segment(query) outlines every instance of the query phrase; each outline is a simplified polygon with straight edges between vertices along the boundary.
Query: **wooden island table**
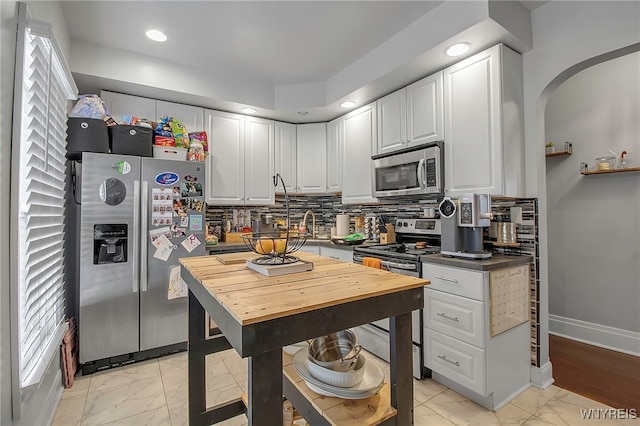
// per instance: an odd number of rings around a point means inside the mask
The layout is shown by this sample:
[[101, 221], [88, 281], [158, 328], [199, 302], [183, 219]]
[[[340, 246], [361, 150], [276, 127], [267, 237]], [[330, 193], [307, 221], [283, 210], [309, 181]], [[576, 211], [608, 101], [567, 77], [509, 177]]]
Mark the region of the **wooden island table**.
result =
[[[282, 426], [282, 396], [286, 396], [309, 423], [315, 426], [337, 424], [379, 424], [405, 426], [413, 424], [412, 339], [411, 312], [422, 308], [424, 303], [423, 287], [428, 281], [311, 254], [297, 252], [301, 260], [313, 262], [314, 270], [273, 277], [265, 276], [247, 268], [244, 263], [223, 263], [211, 255], [179, 259], [182, 266], [181, 274], [189, 289], [189, 342], [188, 346], [189, 406], [189, 425], [197, 425], [216, 423], [246, 412], [249, 426]], [[368, 402], [318, 396], [289, 374], [283, 374], [283, 347], [291, 344], [388, 317], [390, 318], [390, 383]], [[239, 398], [223, 405], [206, 409], [205, 355], [232, 347], [243, 357], [249, 357], [248, 372], [247, 407]], [[377, 418], [369, 423], [361, 423], [361, 418], [335, 421], [318, 401], [324, 398], [349, 406], [364, 402], [365, 411], [374, 411]], [[205, 311], [211, 316], [223, 334], [213, 339], [205, 339]], [[254, 253], [247, 253], [247, 258], [256, 257]], [[388, 401], [379, 401], [386, 396]]]

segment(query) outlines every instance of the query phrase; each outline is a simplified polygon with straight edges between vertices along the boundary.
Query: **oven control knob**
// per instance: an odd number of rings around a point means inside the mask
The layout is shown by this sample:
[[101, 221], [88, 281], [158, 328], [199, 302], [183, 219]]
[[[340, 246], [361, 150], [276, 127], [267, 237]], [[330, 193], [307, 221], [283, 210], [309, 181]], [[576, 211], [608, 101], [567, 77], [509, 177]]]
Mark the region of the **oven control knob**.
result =
[[397, 223], [397, 227], [399, 228], [402, 227], [402, 222], [398, 221]]
[[404, 227], [407, 227], [408, 225], [407, 221], [406, 223], [405, 221], [403, 224]]

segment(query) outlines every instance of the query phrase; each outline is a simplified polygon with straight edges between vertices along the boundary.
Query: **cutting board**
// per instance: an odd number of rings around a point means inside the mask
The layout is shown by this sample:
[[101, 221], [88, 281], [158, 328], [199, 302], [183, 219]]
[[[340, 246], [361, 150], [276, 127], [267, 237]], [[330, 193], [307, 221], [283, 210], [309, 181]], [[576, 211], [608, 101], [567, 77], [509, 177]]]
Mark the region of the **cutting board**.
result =
[[252, 259], [258, 256], [258, 254], [251, 252], [240, 252], [238, 253], [231, 253], [216, 255], [215, 258], [219, 261], [224, 264], [228, 264], [245, 263], [247, 259]]

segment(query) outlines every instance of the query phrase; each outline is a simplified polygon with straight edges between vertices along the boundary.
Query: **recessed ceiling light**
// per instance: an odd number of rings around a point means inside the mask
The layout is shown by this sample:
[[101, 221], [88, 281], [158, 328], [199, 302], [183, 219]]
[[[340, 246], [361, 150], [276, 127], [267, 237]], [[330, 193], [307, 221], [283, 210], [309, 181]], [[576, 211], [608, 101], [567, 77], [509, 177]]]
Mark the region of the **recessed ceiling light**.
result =
[[167, 36], [162, 32], [158, 30], [153, 29], [146, 31], [146, 36], [150, 39], [154, 41], [161, 42], [163, 42], [167, 40]]
[[298, 111], [298, 114], [303, 115], [307, 115], [308, 113], [308, 111]]
[[356, 102], [352, 101], [346, 101], [340, 104], [340, 106], [344, 108], [350, 108], [355, 106], [356, 104]]
[[470, 43], [462, 42], [464, 43], [457, 43], [448, 47], [445, 51], [446, 54], [453, 57], [462, 55], [467, 52], [468, 52], [471, 46]]
[[248, 114], [252, 114], [256, 113], [256, 110], [254, 108], [248, 107], [246, 107], [241, 110], [241, 111]]

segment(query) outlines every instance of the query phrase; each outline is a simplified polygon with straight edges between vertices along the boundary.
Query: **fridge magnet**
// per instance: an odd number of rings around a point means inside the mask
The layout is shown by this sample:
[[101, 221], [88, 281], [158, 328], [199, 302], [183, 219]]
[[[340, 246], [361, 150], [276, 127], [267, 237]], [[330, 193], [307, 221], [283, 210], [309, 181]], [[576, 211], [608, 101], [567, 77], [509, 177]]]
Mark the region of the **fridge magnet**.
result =
[[174, 199], [173, 202], [173, 212], [174, 216], [186, 217], [187, 215], [188, 201], [187, 199]]
[[187, 227], [189, 223], [189, 219], [188, 216], [184, 216], [180, 217], [180, 226], [183, 227]]
[[190, 223], [189, 230], [192, 231], [203, 231], [202, 215], [191, 215], [190, 218]]
[[173, 185], [179, 181], [179, 175], [173, 172], [165, 172], [158, 174], [155, 178], [155, 182], [160, 185], [166, 186]]
[[190, 209], [198, 212], [202, 212], [204, 209], [204, 201], [202, 200], [196, 199], [192, 199], [190, 205]]
[[185, 282], [181, 277], [181, 266], [176, 266], [170, 269], [170, 273], [168, 291], [167, 298], [170, 300], [177, 298], [184, 297], [188, 296], [188, 288]]
[[198, 182], [187, 182], [181, 184], [181, 195], [184, 197], [199, 197], [203, 196], [202, 188], [202, 184]]
[[188, 175], [187, 175], [183, 178], [188, 182], [194, 182], [198, 181], [198, 178], [196, 176]]
[[172, 237], [181, 237], [186, 235], [186, 228], [182, 228], [180, 227], [176, 224], [173, 224], [171, 228]]
[[170, 240], [164, 235], [161, 236], [153, 242], [153, 243], [156, 248], [156, 250], [154, 254], [154, 258], [157, 258], [166, 262], [169, 258], [172, 252], [176, 246], [172, 244]]
[[158, 228], [150, 230], [149, 233], [151, 240], [152, 244], [157, 247], [156, 242], [156, 240], [162, 237], [163, 236], [168, 239], [171, 238], [171, 231], [169, 227], [168, 226], [166, 227]]
[[114, 168], [118, 173], [125, 175], [131, 172], [131, 165], [126, 161], [119, 161], [115, 163]]
[[196, 234], [190, 234], [189, 237], [185, 238], [181, 243], [184, 248], [190, 253], [201, 244], [200, 240], [194, 235]]
[[173, 187], [173, 196], [174, 198], [178, 198], [181, 197], [180, 187]]

